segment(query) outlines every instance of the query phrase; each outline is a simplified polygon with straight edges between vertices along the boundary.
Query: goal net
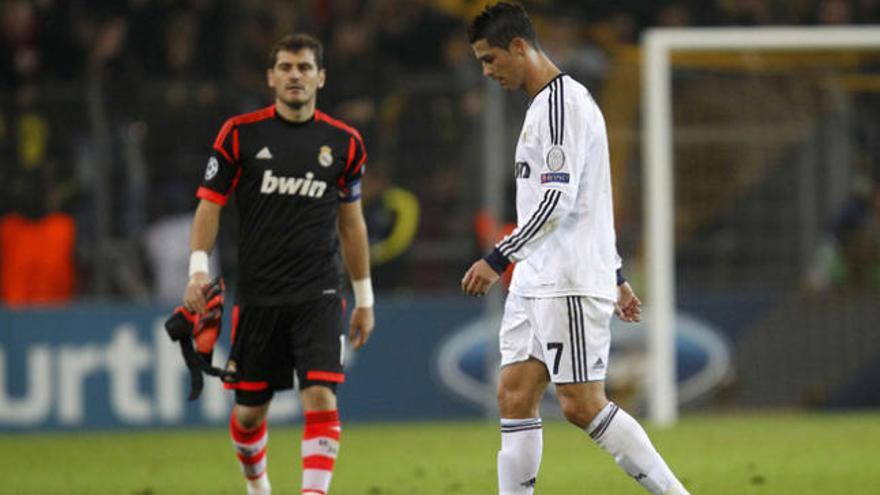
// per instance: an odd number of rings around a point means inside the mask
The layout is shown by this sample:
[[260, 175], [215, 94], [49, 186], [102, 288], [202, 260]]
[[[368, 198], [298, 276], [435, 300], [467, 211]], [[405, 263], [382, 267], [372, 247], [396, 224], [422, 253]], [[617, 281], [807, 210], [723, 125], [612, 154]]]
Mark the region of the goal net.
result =
[[676, 384], [676, 316], [695, 316], [712, 323], [730, 343], [735, 374], [718, 401], [738, 407], [826, 407], [880, 404], [880, 337], [875, 323], [880, 315], [880, 125], [880, 27], [856, 28], [746, 28], [649, 30], [643, 41], [643, 222], [645, 234], [646, 300], [649, 327], [648, 413], [654, 422], [665, 425], [676, 420], [679, 403]]

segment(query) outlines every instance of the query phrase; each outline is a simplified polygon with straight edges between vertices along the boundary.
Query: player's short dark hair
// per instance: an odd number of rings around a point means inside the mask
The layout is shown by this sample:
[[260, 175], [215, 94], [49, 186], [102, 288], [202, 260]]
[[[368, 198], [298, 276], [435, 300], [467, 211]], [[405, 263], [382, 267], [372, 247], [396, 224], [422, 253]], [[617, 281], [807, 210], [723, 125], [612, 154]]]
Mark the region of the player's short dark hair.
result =
[[499, 2], [486, 8], [474, 18], [468, 29], [468, 35], [471, 44], [485, 38], [490, 47], [507, 49], [511, 41], [517, 37], [523, 38], [535, 48], [539, 48], [536, 34], [527, 13], [521, 5], [504, 2]]
[[318, 39], [308, 34], [298, 33], [288, 35], [277, 41], [272, 47], [269, 53], [268, 62], [268, 68], [272, 69], [277, 61], [277, 54], [282, 51], [286, 51], [294, 53], [303, 49], [308, 49], [313, 52], [316, 64], [318, 69], [323, 69], [323, 45]]

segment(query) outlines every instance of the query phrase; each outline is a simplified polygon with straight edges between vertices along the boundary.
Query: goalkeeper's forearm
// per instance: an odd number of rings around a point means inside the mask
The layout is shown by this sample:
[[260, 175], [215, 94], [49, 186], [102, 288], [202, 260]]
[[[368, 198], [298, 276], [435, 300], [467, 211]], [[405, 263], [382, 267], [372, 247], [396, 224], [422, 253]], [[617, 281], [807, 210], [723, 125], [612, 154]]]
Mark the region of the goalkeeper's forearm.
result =
[[364, 307], [368, 308], [373, 306], [373, 299], [372, 286], [370, 278], [369, 245], [366, 226], [359, 200], [353, 203], [342, 205], [339, 212], [338, 232], [339, 230], [342, 257], [350, 277], [355, 297], [355, 306], [359, 308]]
[[191, 251], [195, 255], [191, 258], [190, 275], [199, 271], [208, 272], [207, 267], [207, 256], [213, 249], [219, 229], [220, 217], [222, 206], [212, 202], [203, 199], [199, 204], [194, 215], [191, 231], [190, 247]]

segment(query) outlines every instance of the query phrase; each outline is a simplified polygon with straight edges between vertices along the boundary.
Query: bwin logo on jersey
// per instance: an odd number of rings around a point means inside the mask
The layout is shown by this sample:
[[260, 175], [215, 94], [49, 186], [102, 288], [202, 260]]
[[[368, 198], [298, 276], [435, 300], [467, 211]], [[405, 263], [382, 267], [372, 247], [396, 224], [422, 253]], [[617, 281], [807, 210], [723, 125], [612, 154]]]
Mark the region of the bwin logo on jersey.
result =
[[530, 165], [526, 162], [515, 162], [515, 179], [528, 179], [530, 176]]
[[306, 173], [305, 178], [273, 176], [271, 170], [266, 170], [264, 173], [260, 191], [264, 194], [269, 194], [276, 193], [280, 194], [305, 196], [315, 198], [322, 198], [327, 187], [327, 183], [319, 180], [313, 180], [315, 175], [311, 172]]

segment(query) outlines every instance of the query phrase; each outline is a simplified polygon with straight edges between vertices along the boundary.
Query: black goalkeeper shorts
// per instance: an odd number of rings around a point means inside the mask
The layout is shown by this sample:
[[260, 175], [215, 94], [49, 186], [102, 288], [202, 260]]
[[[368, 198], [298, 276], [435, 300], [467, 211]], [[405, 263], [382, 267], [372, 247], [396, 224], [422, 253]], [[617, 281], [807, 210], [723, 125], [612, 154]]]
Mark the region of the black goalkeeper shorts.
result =
[[293, 371], [297, 374], [300, 390], [315, 385], [324, 385], [335, 392], [336, 384], [344, 382], [343, 365], [343, 300], [335, 294], [296, 304], [280, 306], [236, 306], [233, 313], [233, 348], [229, 356], [238, 372], [239, 382], [225, 385], [236, 390], [236, 404], [253, 406], [261, 405], [272, 399], [274, 391], [293, 388]]

